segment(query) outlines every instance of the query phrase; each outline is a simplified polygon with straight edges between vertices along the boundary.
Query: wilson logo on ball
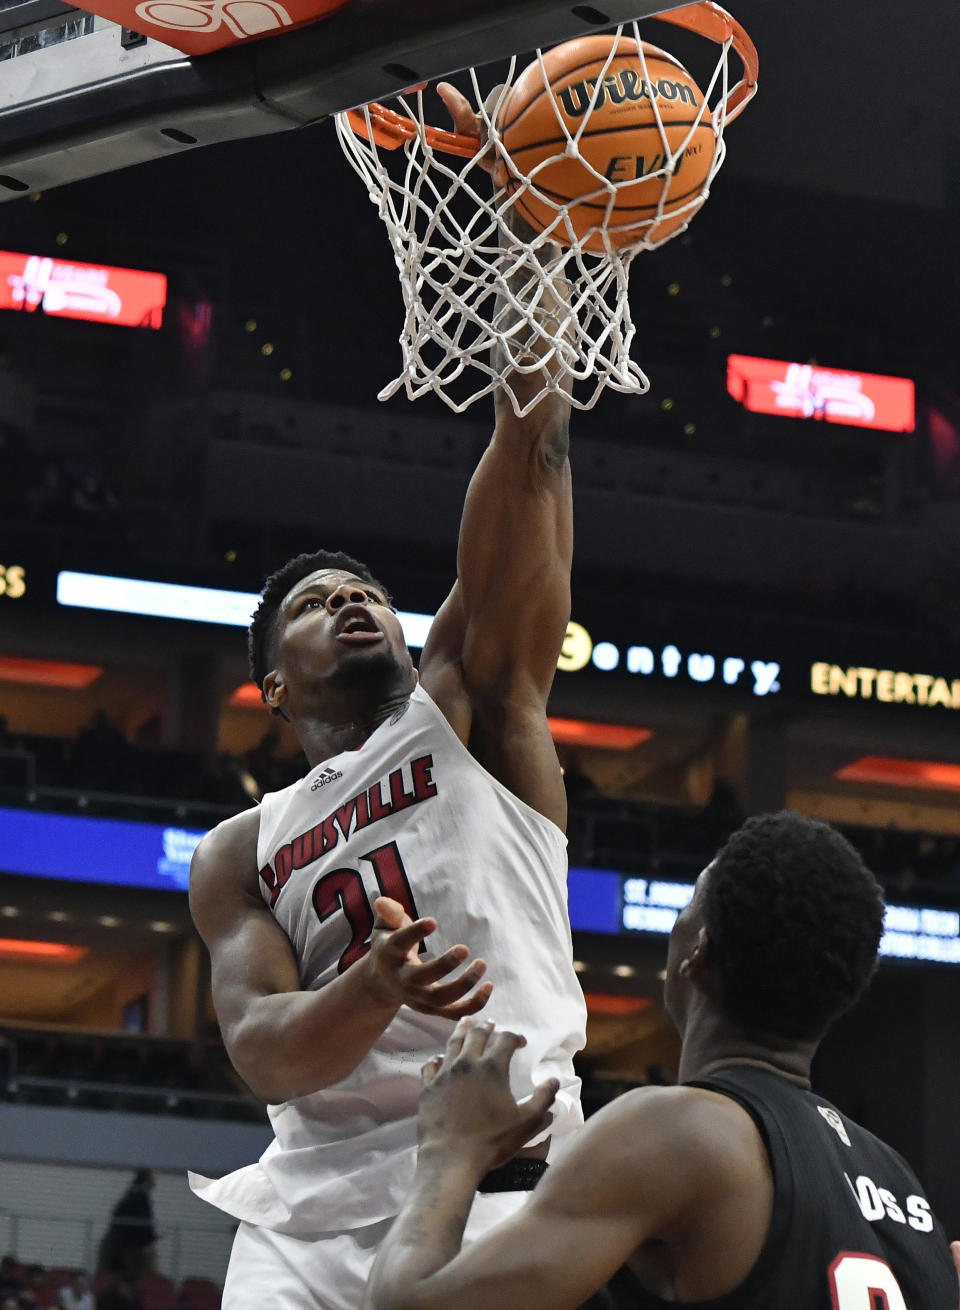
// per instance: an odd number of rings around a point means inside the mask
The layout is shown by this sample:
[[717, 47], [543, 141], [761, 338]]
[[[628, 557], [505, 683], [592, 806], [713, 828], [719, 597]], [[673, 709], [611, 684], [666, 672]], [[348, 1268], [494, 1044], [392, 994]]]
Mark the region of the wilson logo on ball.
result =
[[[595, 110], [600, 108], [608, 101], [614, 105], [639, 102], [645, 100], [662, 98], [668, 101], [680, 101], [695, 107], [699, 104], [694, 89], [690, 84], [663, 78], [652, 84], [633, 69], [622, 69], [604, 77], [594, 105]], [[585, 114], [590, 107], [598, 79], [592, 78], [568, 86], [557, 92], [556, 99], [564, 113], [572, 117], [579, 117]]]

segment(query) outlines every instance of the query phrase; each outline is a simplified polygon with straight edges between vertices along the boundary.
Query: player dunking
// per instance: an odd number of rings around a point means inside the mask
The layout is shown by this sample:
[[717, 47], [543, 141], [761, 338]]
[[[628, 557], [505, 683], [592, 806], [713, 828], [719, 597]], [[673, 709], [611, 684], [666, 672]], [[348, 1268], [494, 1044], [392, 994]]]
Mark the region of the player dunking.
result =
[[691, 902], [678, 918], [668, 947], [666, 1005], [682, 1036], [680, 1087], [642, 1089], [622, 1096], [591, 1119], [515, 1220], [458, 1254], [475, 1181], [537, 1126], [550, 1105], [555, 1085], [543, 1084], [527, 1105], [518, 1109], [508, 1089], [507, 1068], [522, 1039], [472, 1019], [462, 1020], [441, 1059], [427, 1065], [420, 1115], [420, 1154], [415, 1184], [376, 1262], [364, 1310], [572, 1310], [614, 1274], [630, 1310], [682, 1305], [727, 1310], [957, 1310], [959, 1284], [945, 1237], [913, 1172], [894, 1151], [810, 1090], [810, 1061], [825, 1030], [866, 988], [875, 966], [883, 919], [882, 890], [845, 839], [824, 824], [788, 812], [747, 821], [700, 876]]
[[[421, 1065], [443, 1049], [455, 1019], [485, 1007], [499, 1022], [528, 1033], [528, 1044], [513, 1070], [513, 1089], [522, 1099], [547, 1075], [560, 1082], [550, 1135], [564, 1135], [582, 1123], [572, 1057], [585, 1041], [585, 1006], [574, 970], [566, 906], [565, 793], [545, 709], [569, 615], [572, 521], [567, 398], [550, 394], [522, 421], [499, 394], [494, 435], [470, 482], [460, 528], [456, 583], [434, 621], [416, 674], [388, 594], [359, 562], [340, 555], [299, 556], [269, 579], [250, 631], [251, 668], [270, 709], [292, 722], [311, 768], [303, 779], [215, 829], [197, 848], [191, 875], [191, 909], [211, 955], [214, 999], [227, 1049], [238, 1072], [269, 1105], [276, 1138], [259, 1162], [217, 1181], [195, 1180], [196, 1191], [240, 1220], [224, 1291], [224, 1310], [357, 1310], [374, 1253], [413, 1180]], [[544, 1168], [549, 1136], [544, 1130], [507, 1167], [482, 1183], [468, 1237], [518, 1210]], [[479, 121], [458, 97], [458, 127], [479, 131]], [[513, 378], [514, 390], [533, 399], [541, 378]], [[454, 978], [468, 954], [463, 941], [480, 957]], [[479, 981], [487, 963], [496, 986]], [[435, 958], [419, 953], [427, 936]]]

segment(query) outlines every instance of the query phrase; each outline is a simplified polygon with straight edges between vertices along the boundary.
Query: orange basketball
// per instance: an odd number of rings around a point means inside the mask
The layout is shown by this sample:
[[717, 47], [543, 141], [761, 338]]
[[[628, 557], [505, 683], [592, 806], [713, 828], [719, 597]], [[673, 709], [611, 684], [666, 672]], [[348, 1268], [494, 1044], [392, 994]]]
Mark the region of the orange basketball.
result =
[[[710, 108], [703, 107], [704, 95], [685, 68], [667, 52], [643, 42], [646, 72], [636, 40], [621, 36], [611, 57], [615, 37], [595, 34], [566, 42], [543, 54], [543, 73], [539, 62], [532, 63], [521, 74], [504, 101], [497, 123], [503, 144], [519, 173], [530, 180], [527, 186], [504, 167], [504, 181], [522, 215], [540, 231], [556, 220], [559, 206], [566, 205], [570, 228], [587, 250], [603, 252], [605, 234], [618, 250], [644, 241], [659, 242], [676, 232], [701, 205], [717, 146]], [[567, 247], [573, 242], [566, 222], [562, 218], [552, 230], [551, 237]], [[603, 82], [591, 110], [590, 103], [599, 77]], [[568, 154], [570, 137], [577, 146]]]

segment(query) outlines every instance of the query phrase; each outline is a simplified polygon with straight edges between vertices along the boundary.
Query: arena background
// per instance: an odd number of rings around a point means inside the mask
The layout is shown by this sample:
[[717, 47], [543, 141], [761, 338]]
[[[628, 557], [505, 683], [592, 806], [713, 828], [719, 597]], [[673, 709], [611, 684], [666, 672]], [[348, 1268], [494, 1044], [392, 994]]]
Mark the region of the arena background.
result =
[[[960, 433], [955, 316], [960, 147], [951, 107], [953, 0], [932, 0], [909, 17], [889, 0], [847, 6], [804, 0], [788, 9], [742, 0], [735, 9], [761, 50], [761, 95], [730, 133], [728, 162], [689, 234], [635, 264], [636, 353], [654, 382], [646, 398], [609, 397], [572, 423], [577, 538], [571, 639], [550, 707], [570, 789], [575, 949], [592, 1017], [581, 1065], [589, 1110], [625, 1086], [675, 1077], [676, 1045], [659, 1005], [664, 935], [679, 894], [742, 815], [788, 805], [841, 825], [876, 869], [899, 916], [871, 995], [825, 1042], [816, 1085], [900, 1150], [918, 1171], [950, 1234], [960, 1234], [960, 1141], [956, 1129], [960, 994], [960, 568]], [[158, 1310], [185, 1276], [221, 1281], [231, 1234], [226, 1220], [188, 1195], [183, 1169], [222, 1170], [256, 1157], [267, 1137], [262, 1110], [229, 1072], [210, 1005], [205, 958], [190, 925], [181, 881], [192, 835], [297, 774], [296, 750], [247, 692], [241, 628], [58, 604], [58, 576], [67, 571], [254, 593], [266, 573], [299, 549], [343, 548], [368, 561], [407, 612], [431, 615], [449, 587], [462, 492], [492, 424], [486, 408], [455, 418], [436, 402], [376, 404], [376, 390], [398, 370], [401, 305], [395, 270], [375, 213], [341, 156], [329, 123], [195, 151], [0, 204], [0, 249], [165, 273], [170, 288], [159, 331], [0, 311], [0, 1057], [0, 1252], [48, 1267], [92, 1266], [109, 1212], [136, 1167], [157, 1169]], [[749, 412], [726, 389], [731, 354], [914, 380], [916, 429], [900, 432]], [[171, 889], [131, 884], [139, 836], [156, 842]]]

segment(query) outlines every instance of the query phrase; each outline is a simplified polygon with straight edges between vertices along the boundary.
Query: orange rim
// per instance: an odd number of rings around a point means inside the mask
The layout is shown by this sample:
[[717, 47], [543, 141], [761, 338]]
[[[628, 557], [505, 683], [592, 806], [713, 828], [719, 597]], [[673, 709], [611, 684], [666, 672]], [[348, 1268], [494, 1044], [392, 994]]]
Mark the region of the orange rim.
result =
[[[353, 131], [359, 136], [372, 140], [379, 147], [392, 150], [417, 137], [421, 130], [416, 122], [378, 102], [372, 102], [363, 108], [347, 110], [347, 119]], [[422, 131], [428, 144], [435, 149], [451, 154], [470, 158], [478, 153], [481, 144], [477, 138], [430, 126], [425, 124]]]
[[[744, 76], [729, 92], [719, 112], [725, 125], [735, 120], [757, 92], [758, 56], [754, 43], [742, 25], [712, 0], [699, 0], [699, 2], [652, 16], [661, 21], [691, 30], [721, 45], [729, 41], [743, 64]], [[478, 153], [481, 144], [477, 138], [426, 125], [422, 127], [411, 119], [378, 102], [372, 102], [364, 107], [347, 110], [347, 119], [353, 131], [384, 149], [393, 150], [422, 134], [429, 147], [469, 159]]]
[[694, 31], [721, 45], [730, 41], [743, 66], [744, 76], [728, 93], [722, 109], [724, 121], [728, 124], [739, 115], [756, 93], [758, 78], [758, 55], [755, 45], [742, 25], [712, 0], [702, 0], [697, 3], [656, 15], [658, 20]]

